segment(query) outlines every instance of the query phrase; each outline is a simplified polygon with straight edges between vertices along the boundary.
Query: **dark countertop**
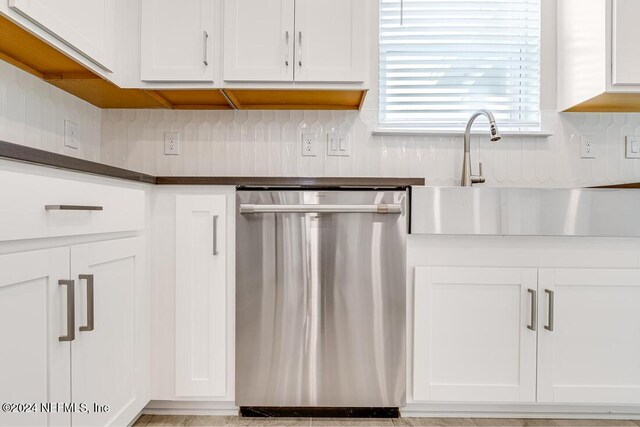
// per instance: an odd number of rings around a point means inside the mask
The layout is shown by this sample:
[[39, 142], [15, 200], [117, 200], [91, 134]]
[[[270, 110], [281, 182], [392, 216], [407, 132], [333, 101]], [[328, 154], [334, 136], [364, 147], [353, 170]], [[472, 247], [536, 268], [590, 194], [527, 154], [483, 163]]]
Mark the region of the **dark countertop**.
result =
[[144, 183], [155, 184], [156, 178], [153, 176], [103, 164], [34, 148], [6, 142], [0, 140], [0, 158], [8, 159], [40, 165], [103, 176], [117, 178]]
[[81, 159], [21, 145], [0, 141], [0, 158], [13, 160], [62, 169], [150, 184], [163, 185], [230, 185], [248, 187], [289, 187], [312, 188], [344, 187], [393, 188], [425, 185], [425, 178], [343, 177], [245, 177], [223, 176], [154, 176], [104, 164]]
[[603, 186], [595, 187], [596, 188], [618, 189], [640, 189], [640, 183], [627, 183], [623, 184], [620, 184]]

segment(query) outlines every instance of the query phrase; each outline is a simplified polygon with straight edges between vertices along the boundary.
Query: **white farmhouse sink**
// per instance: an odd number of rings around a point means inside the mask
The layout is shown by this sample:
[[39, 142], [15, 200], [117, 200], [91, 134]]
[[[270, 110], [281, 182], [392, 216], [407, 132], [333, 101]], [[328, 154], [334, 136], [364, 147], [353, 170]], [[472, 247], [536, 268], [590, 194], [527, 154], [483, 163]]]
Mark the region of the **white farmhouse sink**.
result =
[[640, 237], [640, 190], [628, 189], [551, 189], [476, 187], [413, 187], [411, 201], [411, 234], [463, 235], [594, 236], [603, 237]]

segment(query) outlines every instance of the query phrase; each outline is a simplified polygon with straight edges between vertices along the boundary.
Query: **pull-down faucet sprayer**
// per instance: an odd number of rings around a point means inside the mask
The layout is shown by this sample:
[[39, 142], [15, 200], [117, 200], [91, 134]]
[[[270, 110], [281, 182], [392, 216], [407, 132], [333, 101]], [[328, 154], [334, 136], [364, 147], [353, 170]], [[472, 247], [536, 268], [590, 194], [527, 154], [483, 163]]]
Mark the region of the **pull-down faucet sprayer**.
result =
[[493, 143], [502, 139], [497, 127], [494, 115], [489, 110], [479, 110], [472, 115], [468, 121], [464, 135], [464, 154], [462, 175], [461, 186], [471, 186], [476, 183], [485, 183], [485, 178], [482, 174], [482, 162], [479, 163], [479, 175], [471, 175], [470, 147], [471, 141], [471, 129], [475, 119], [481, 115], [486, 116], [489, 121], [490, 127], [490, 139]]

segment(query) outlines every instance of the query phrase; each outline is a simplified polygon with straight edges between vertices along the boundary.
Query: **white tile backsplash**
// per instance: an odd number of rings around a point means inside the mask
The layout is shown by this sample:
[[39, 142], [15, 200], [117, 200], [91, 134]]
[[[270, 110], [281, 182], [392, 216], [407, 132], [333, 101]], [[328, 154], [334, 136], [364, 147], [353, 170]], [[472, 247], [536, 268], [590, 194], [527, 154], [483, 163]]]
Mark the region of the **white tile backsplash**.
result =
[[[376, 111], [182, 111], [160, 110], [102, 110], [0, 60], [0, 139], [11, 142], [157, 175], [340, 176], [401, 176], [426, 177], [431, 185], [456, 185], [459, 181], [462, 157], [462, 138], [434, 136], [372, 136], [376, 121]], [[488, 185], [539, 187], [561, 187], [609, 184], [640, 181], [640, 161], [624, 158], [624, 135], [640, 134], [640, 114], [585, 113], [561, 114], [545, 113], [545, 125], [554, 135], [548, 138], [526, 137], [507, 137], [493, 145], [484, 137], [473, 137], [472, 158], [474, 172], [478, 161], [482, 161]], [[352, 144], [352, 157], [326, 157], [326, 138], [328, 133], [342, 133]], [[80, 123], [81, 146], [76, 150], [64, 146], [64, 119]], [[301, 157], [301, 132], [315, 132], [319, 142], [319, 157]], [[181, 155], [165, 156], [162, 151], [165, 131], [181, 131]], [[597, 159], [579, 159], [581, 135], [594, 135]]]
[[[376, 111], [349, 112], [339, 111], [177, 111], [155, 110], [104, 110], [102, 114], [102, 162], [157, 175], [236, 175], [259, 176], [393, 176], [426, 177], [431, 185], [455, 185], [459, 183], [462, 158], [462, 138], [434, 136], [375, 136], [371, 135], [376, 119]], [[488, 185], [539, 187], [557, 187], [597, 185], [640, 181], [640, 160], [627, 160], [624, 156], [624, 135], [640, 133], [640, 114], [545, 113], [545, 125], [554, 135], [548, 138], [510, 136], [493, 145], [486, 137], [474, 137], [472, 143], [472, 160], [475, 173], [478, 161], [482, 161]], [[326, 156], [326, 135], [335, 132], [343, 133], [352, 145], [352, 157]], [[315, 132], [320, 143], [318, 157], [301, 157], [301, 132]], [[165, 156], [163, 152], [163, 134], [168, 131], [181, 132], [181, 155]], [[594, 135], [597, 159], [580, 159], [580, 135]], [[483, 124], [477, 123], [478, 129], [482, 130]]]
[[[40, 79], [0, 60], [0, 140], [55, 152], [98, 162], [101, 154], [100, 142], [101, 134], [101, 110], [96, 107], [45, 82]], [[70, 120], [80, 125], [80, 148], [74, 149], [64, 146], [64, 120]]]

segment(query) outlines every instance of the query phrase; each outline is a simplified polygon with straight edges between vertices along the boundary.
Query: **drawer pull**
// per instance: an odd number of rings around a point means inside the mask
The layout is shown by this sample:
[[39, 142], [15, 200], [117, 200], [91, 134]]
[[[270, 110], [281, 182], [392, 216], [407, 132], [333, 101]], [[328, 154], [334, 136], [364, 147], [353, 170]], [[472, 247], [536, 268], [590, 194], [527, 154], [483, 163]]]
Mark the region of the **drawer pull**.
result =
[[87, 286], [87, 322], [86, 326], [82, 326], [78, 329], [81, 331], [94, 331], [94, 275], [82, 275], [82, 274], [78, 276], [80, 280], [86, 280]]
[[59, 280], [58, 285], [67, 287], [66, 309], [67, 325], [67, 334], [59, 337], [59, 341], [63, 342], [66, 341], [73, 341], [75, 338], [75, 307], [74, 284], [74, 280]]
[[45, 205], [45, 210], [50, 211], [50, 210], [71, 211], [102, 211], [104, 207], [100, 206], [94, 206], [72, 205]]

